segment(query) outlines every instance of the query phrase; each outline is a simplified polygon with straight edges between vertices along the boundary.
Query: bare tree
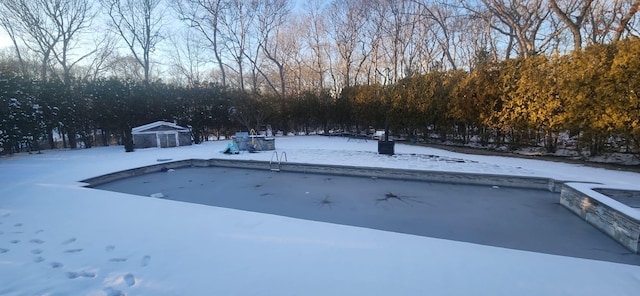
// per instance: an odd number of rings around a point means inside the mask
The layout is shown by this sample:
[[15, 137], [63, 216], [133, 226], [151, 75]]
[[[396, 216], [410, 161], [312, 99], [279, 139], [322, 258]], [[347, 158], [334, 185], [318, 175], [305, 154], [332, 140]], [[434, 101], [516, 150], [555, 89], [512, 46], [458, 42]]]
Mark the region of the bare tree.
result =
[[[255, 45], [255, 41], [251, 34], [255, 32], [255, 12], [259, 3], [258, 1], [232, 0], [228, 0], [227, 10], [222, 19], [225, 36], [227, 40], [224, 44], [235, 63], [237, 68], [235, 70], [238, 76], [238, 83], [241, 90], [246, 90], [245, 83], [246, 66], [247, 59], [255, 61], [258, 57], [253, 57], [247, 58], [251, 52], [252, 40]], [[253, 85], [254, 92], [258, 89], [255, 82]]]
[[509, 38], [515, 40], [518, 51], [518, 55], [525, 57], [536, 55], [544, 49], [559, 32], [544, 27], [547, 23], [547, 18], [550, 12], [544, 0], [515, 0], [511, 1], [489, 0], [480, 0], [482, 6], [474, 6], [469, 3], [463, 2], [464, 6], [471, 12], [479, 18], [483, 18], [490, 24], [493, 29]]
[[290, 4], [289, 0], [263, 0], [258, 10], [256, 11], [258, 23], [258, 28], [260, 33], [259, 40], [259, 44], [262, 52], [266, 58], [276, 67], [279, 81], [279, 87], [272, 80], [263, 70], [258, 69], [264, 77], [266, 81], [274, 92], [284, 101], [286, 90], [285, 67], [287, 62], [287, 58], [291, 53], [291, 44], [286, 44], [285, 42], [294, 40], [287, 38], [286, 34], [291, 33], [285, 30], [285, 25], [290, 12]]
[[587, 44], [604, 44], [608, 42], [613, 42], [616, 28], [619, 28], [619, 21], [623, 14], [624, 6], [635, 0], [594, 0], [591, 8], [588, 12], [584, 24], [584, 28]]
[[458, 20], [466, 24], [464, 27], [465, 32], [464, 37], [465, 42], [464, 46], [460, 46], [466, 51], [467, 58], [465, 60], [467, 63], [467, 68], [472, 69], [490, 62], [497, 62], [499, 58], [498, 47], [496, 39], [492, 34], [491, 26], [485, 22], [472, 16], [463, 16]]
[[178, 81], [182, 78], [186, 79], [186, 85], [190, 87], [194, 87], [202, 83], [205, 76], [204, 72], [207, 64], [207, 60], [205, 52], [205, 48], [200, 39], [195, 37], [187, 31], [182, 31], [175, 34], [170, 40], [175, 46], [172, 53], [170, 54], [172, 58], [171, 67], [172, 77]]
[[325, 77], [327, 70], [325, 57], [327, 52], [328, 42], [327, 37], [329, 34], [327, 26], [327, 22], [323, 13], [323, 2], [319, 0], [307, 0], [305, 8], [306, 8], [303, 19], [306, 21], [303, 23], [304, 33], [304, 37], [306, 44], [310, 51], [311, 59], [310, 67], [315, 76], [316, 77], [312, 83], [313, 86], [316, 90], [321, 91], [325, 89]]
[[108, 65], [110, 71], [113, 77], [125, 80], [144, 81], [145, 69], [144, 71], [143, 67], [136, 58], [130, 55], [123, 55], [115, 54], [110, 57]]
[[573, 46], [574, 50], [581, 50], [582, 46], [582, 26], [594, 0], [549, 0], [551, 9], [567, 27], [571, 31], [573, 38]]
[[54, 29], [50, 22], [46, 22], [45, 18], [41, 16], [35, 2], [23, 0], [11, 0], [0, 2], [3, 9], [3, 27], [8, 28], [7, 30], [14, 42], [17, 51], [19, 51], [18, 39], [29, 49], [40, 55], [40, 72], [39, 74], [40, 80], [46, 80], [52, 57], [53, 48], [59, 41], [60, 37]]
[[80, 35], [88, 30], [94, 17], [95, 13], [89, 0], [4, 0], [0, 5], [2, 15], [0, 23], [12, 39], [19, 59], [23, 59], [20, 50], [20, 43], [30, 50], [39, 54], [41, 62], [40, 77], [41, 81], [47, 79], [52, 63], [56, 63], [62, 67], [62, 76], [61, 80], [68, 84], [71, 78], [71, 69], [79, 62], [93, 52], [76, 55], [81, 44]]
[[359, 42], [360, 60], [356, 72], [356, 81], [360, 81], [358, 78], [360, 70], [366, 73], [366, 80], [361, 81], [366, 84], [387, 84], [388, 75], [382, 72], [387, 68], [384, 53], [384, 44], [385, 38], [384, 31], [386, 12], [385, 0], [365, 2], [365, 8], [366, 10], [364, 26], [364, 33]]
[[224, 47], [221, 34], [221, 22], [223, 17], [226, 12], [226, 7], [227, 3], [222, 0], [183, 0], [177, 2], [177, 8], [180, 19], [189, 27], [194, 29], [203, 37], [207, 40], [214, 56], [220, 72], [222, 85], [226, 86], [227, 83], [225, 66], [222, 55], [221, 50]]
[[[78, 37], [84, 30], [90, 28], [95, 14], [92, 5], [93, 2], [86, 0], [53, 0], [52, 5], [44, 5], [47, 16], [53, 20], [59, 32], [61, 46], [57, 46], [53, 48], [53, 53], [63, 71], [63, 82], [68, 85], [71, 79], [71, 68], [87, 57], [95, 52], [95, 49], [74, 59], [71, 51], [79, 44]], [[42, 0], [42, 3], [47, 3], [46, 0]]]
[[332, 33], [332, 37], [335, 43], [334, 45], [340, 58], [340, 74], [342, 78], [341, 84], [345, 87], [349, 87], [352, 83], [352, 73], [356, 57], [356, 51], [358, 47], [358, 42], [363, 33], [363, 24], [365, 21], [365, 13], [362, 6], [365, 3], [361, 1], [354, 1], [338, 0], [332, 2], [329, 12], [329, 18], [331, 19]]
[[19, 43], [19, 33], [16, 26], [14, 26], [14, 20], [10, 17], [12, 13], [6, 6], [6, 3], [0, 5], [0, 25], [7, 33], [12, 42], [14, 49], [15, 54], [17, 59], [20, 66], [20, 70], [23, 75], [27, 76], [27, 67], [25, 62], [23, 58]]
[[338, 72], [332, 71], [332, 76], [339, 84], [335, 90], [354, 85], [361, 84], [377, 83], [380, 79], [378, 65], [384, 65], [382, 49], [384, 18], [385, 9], [384, 0], [371, 1], [367, 0], [338, 0], [331, 3], [328, 12], [331, 25], [330, 27], [331, 37], [334, 42], [335, 62]]
[[307, 35], [306, 30], [299, 29], [308, 25], [308, 20], [304, 20], [305, 16], [299, 15], [294, 15], [289, 21], [285, 29], [287, 33], [281, 35], [281, 44], [283, 44], [286, 51], [285, 77], [288, 95], [294, 95], [299, 94], [304, 90], [312, 89], [317, 90], [317, 77], [314, 68], [314, 60], [312, 50], [305, 50], [304, 46]]
[[442, 51], [442, 54], [451, 69], [457, 69], [456, 54], [455, 55], [456, 47], [454, 44], [456, 37], [464, 27], [462, 26], [464, 22], [460, 22], [461, 16], [456, 14], [455, 6], [443, 0], [435, 1], [417, 1], [413, 0], [423, 8], [419, 13], [424, 15], [426, 19], [423, 20], [422, 24], [429, 28], [433, 37]]
[[400, 73], [402, 72], [401, 65], [403, 56], [402, 53], [402, 48], [405, 43], [403, 33], [406, 29], [407, 24], [403, 16], [407, 15], [405, 10], [407, 5], [407, 0], [401, 0], [399, 1], [382, 1], [381, 5], [378, 5], [380, 19], [384, 22], [383, 29], [384, 38], [382, 43], [384, 50], [383, 54], [386, 55], [386, 65], [383, 69], [386, 77], [385, 81], [393, 83], [401, 78]]
[[151, 54], [156, 48], [159, 42], [163, 40], [162, 32], [164, 13], [161, 6], [162, 0], [100, 0], [110, 19], [112, 27], [115, 31], [122, 39], [133, 56], [136, 62], [140, 64], [144, 72], [143, 81], [148, 84], [150, 78], [151, 62]]
[[94, 41], [94, 48], [95, 48], [93, 57], [84, 67], [86, 70], [82, 77], [85, 79], [90, 79], [94, 80], [106, 74], [111, 70], [109, 61], [111, 61], [116, 52], [118, 37], [108, 31], [102, 38]]
[[640, 8], [640, 0], [635, 0], [628, 6], [622, 6], [621, 13], [622, 17], [620, 19], [618, 26], [614, 30], [616, 35], [613, 37], [613, 41], [616, 42], [620, 40], [625, 32], [625, 31], [629, 31], [631, 22], [634, 17]]

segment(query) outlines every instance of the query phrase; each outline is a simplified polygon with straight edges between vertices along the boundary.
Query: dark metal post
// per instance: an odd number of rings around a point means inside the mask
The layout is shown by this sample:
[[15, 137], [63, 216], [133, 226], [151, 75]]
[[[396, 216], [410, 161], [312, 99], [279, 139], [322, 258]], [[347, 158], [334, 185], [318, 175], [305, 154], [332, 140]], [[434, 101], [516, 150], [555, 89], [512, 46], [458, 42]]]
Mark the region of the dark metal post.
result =
[[384, 138], [385, 142], [388, 142], [389, 126], [388, 121], [386, 121], [385, 124], [385, 136]]
[[393, 141], [389, 141], [389, 125], [387, 120], [385, 123], [385, 131], [384, 140], [379, 140], [378, 143], [378, 153], [380, 154], [393, 155], [394, 153], [394, 148], [395, 142]]

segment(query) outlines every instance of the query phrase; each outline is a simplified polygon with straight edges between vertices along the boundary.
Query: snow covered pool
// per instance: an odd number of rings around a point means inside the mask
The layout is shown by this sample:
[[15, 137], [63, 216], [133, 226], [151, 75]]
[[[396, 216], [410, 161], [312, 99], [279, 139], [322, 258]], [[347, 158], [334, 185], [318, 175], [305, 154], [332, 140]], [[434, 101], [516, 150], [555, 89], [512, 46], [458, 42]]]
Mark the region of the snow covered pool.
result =
[[360, 227], [523, 250], [559, 255], [622, 263], [640, 265], [640, 256], [635, 256], [626, 249], [561, 206], [558, 193], [541, 190], [483, 185], [471, 185], [352, 176], [250, 169], [234, 167], [182, 167], [137, 175], [98, 185], [93, 188], [151, 197], [155, 196], [174, 201], [194, 203]]

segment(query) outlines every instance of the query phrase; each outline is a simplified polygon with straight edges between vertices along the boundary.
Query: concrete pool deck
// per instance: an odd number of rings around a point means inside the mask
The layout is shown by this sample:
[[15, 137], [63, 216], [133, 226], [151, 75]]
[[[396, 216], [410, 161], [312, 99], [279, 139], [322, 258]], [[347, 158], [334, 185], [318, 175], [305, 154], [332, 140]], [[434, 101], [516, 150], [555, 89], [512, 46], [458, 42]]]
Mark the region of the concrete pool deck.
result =
[[[439, 174], [452, 179], [447, 183], [398, 179], [408, 174], [402, 169], [397, 179], [386, 179], [394, 170], [374, 169], [367, 173], [377, 172], [373, 178], [363, 173], [358, 176], [346, 176], [333, 166], [314, 166], [316, 171], [326, 171], [333, 174], [304, 173], [301, 165], [286, 164], [298, 172], [283, 171], [276, 173], [264, 169], [267, 164], [259, 162], [235, 162], [237, 167], [189, 167], [195, 165], [205, 166], [201, 159], [139, 168], [86, 180], [96, 188], [146, 196], [154, 195], [173, 200], [252, 211], [318, 221], [418, 235], [535, 252], [636, 265], [640, 265], [640, 258], [560, 205], [557, 190], [558, 182], [551, 182], [543, 178], [492, 176], [473, 184], [460, 184], [460, 180], [473, 179], [471, 174]], [[361, 171], [365, 169], [349, 167], [349, 171]], [[427, 178], [434, 178], [434, 173]]]

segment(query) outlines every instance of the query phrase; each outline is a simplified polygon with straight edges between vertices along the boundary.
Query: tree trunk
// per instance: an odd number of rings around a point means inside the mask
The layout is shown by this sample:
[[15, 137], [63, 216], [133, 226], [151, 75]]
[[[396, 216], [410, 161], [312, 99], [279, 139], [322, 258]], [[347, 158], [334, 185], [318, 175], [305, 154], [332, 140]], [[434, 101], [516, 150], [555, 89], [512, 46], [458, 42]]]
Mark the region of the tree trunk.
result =
[[73, 130], [69, 130], [67, 133], [69, 147], [73, 149], [77, 148], [77, 143], [76, 132]]
[[131, 130], [130, 128], [126, 128], [123, 132], [122, 137], [123, 135], [123, 142], [125, 150], [125, 152], [133, 152], [134, 150], [134, 145]]
[[47, 140], [49, 144], [50, 149], [55, 149], [58, 147], [56, 147], [53, 135], [53, 130], [51, 129], [49, 129], [47, 133]]

